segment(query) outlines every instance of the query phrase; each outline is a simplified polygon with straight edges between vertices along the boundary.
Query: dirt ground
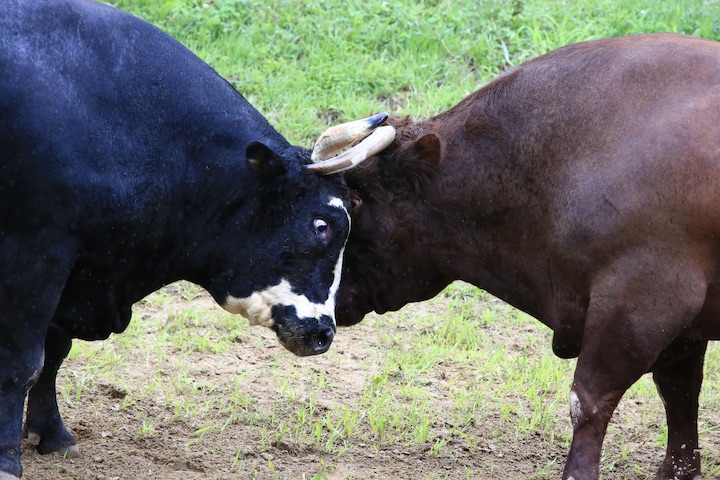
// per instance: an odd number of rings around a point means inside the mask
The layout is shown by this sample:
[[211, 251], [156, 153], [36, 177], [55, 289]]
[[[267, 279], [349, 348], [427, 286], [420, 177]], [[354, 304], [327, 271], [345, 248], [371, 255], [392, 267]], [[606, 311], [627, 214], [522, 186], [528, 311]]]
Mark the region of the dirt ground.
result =
[[[267, 427], [247, 420], [224, 424], [226, 416], [209, 408], [199, 418], [177, 416], [178, 394], [173, 392], [136, 397], [131, 408], [122, 408], [123, 400], [136, 389], [156, 381], [158, 359], [137, 357], [126, 369], [131, 380], [113, 381], [99, 375], [88, 390], [72, 400], [72, 406], [60, 401], [66, 425], [75, 434], [82, 457], [66, 460], [57, 455], [40, 455], [24, 443], [22, 458], [27, 480], [79, 479], [88, 480], [162, 479], [171, 480], [211, 479], [318, 479], [335, 480], [358, 479], [493, 479], [560, 478], [566, 452], [570, 421], [561, 411], [557, 425], [562, 434], [554, 440], [540, 439], [540, 434], [516, 435], [499, 415], [490, 415], [466, 430], [471, 440], [447, 436], [442, 420], [443, 399], [440, 387], [446, 376], [438, 370], [426, 386], [431, 390], [437, 385], [438, 419], [431, 425], [433, 435], [449, 439], [439, 452], [430, 456], [428, 444], [375, 444], [369, 441], [349, 440], [343, 449], [327, 450], [300, 436], [287, 435], [279, 442], [266, 441]], [[204, 353], [192, 356], [192, 366], [210, 396], [214, 392], [207, 385], [230, 385], [238, 381], [256, 410], [271, 409], [281, 415], [297, 416], [294, 404], [283, 408], [274, 371], [293, 370], [296, 379], [309, 382], [320, 373], [328, 387], [323, 389], [318, 404], [329, 411], [339, 405], [353, 408], [365, 386], [382, 367], [377, 357], [387, 345], [378, 321], [367, 320], [355, 327], [340, 330], [332, 347], [334, 353], [300, 360], [280, 348], [272, 332], [257, 327], [247, 330], [253, 341], [236, 341], [225, 354]], [[602, 479], [650, 478], [662, 459], [664, 448], [647, 439], [665, 422], [658, 406], [650, 423], [634, 413], [632, 402], [621, 404], [621, 420], [613, 425], [605, 449], [613, 467], [604, 469]], [[712, 437], [704, 452], [718, 460], [718, 439]], [[70, 359], [63, 371], [66, 376], [83, 365]], [[413, 309], [437, 308], [436, 304], [410, 306], [410, 317]], [[412, 323], [398, 336], [412, 338]], [[151, 434], [142, 434], [144, 422], [152, 424]], [[201, 433], [197, 431], [210, 424], [223, 426]], [[162, 315], [162, 309], [140, 306], [151, 310], [151, 315]], [[194, 301], [208, 303], [206, 297]], [[613, 441], [622, 437], [622, 444]]]

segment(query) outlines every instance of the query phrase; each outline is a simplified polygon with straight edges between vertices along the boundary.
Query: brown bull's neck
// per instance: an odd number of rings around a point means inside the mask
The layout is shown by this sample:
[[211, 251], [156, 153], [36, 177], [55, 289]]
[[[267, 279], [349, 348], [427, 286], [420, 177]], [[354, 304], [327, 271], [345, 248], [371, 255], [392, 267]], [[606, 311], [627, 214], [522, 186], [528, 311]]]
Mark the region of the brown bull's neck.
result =
[[[427, 190], [427, 196], [423, 207], [432, 219], [426, 223], [450, 227], [431, 232], [433, 239], [432, 259], [445, 276], [474, 284], [535, 317], [548, 317], [545, 313], [554, 307], [543, 304], [537, 292], [553, 281], [548, 278], [548, 269], [537, 266], [546, 264], [542, 240], [522, 233], [538, 230], [538, 220], [544, 217], [538, 210], [539, 200], [546, 197], [546, 193], [524, 180], [529, 173], [517, 168], [520, 156], [513, 148], [513, 135], [518, 135], [493, 108], [483, 103], [481, 89], [472, 103], [464, 102], [455, 107], [455, 115], [442, 114], [412, 127], [424, 134], [432, 132], [440, 137], [443, 150], [436, 177]], [[515, 255], [519, 251], [528, 252], [523, 256]]]

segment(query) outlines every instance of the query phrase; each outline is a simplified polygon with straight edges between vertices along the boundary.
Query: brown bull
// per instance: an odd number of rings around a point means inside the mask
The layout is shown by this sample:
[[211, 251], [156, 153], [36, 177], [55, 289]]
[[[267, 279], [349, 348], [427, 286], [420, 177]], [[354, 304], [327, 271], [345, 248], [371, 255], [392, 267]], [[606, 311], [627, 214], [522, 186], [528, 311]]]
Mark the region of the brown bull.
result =
[[701, 476], [697, 428], [698, 401], [707, 341], [720, 337], [720, 43], [680, 35], [658, 34], [586, 42], [564, 47], [509, 71], [450, 109], [426, 121], [391, 118], [397, 136], [388, 149], [345, 176], [355, 198], [338, 303], [338, 324], [358, 323], [367, 312], [395, 310], [410, 302], [431, 298], [456, 278], [472, 283], [537, 318], [554, 331], [553, 350], [560, 358], [579, 357], [569, 400], [574, 436], [562, 478], [578, 480], [597, 479], [603, 439], [610, 418], [623, 393], [645, 373], [651, 371], [666, 408], [669, 437], [666, 455], [656, 479], [697, 479]]

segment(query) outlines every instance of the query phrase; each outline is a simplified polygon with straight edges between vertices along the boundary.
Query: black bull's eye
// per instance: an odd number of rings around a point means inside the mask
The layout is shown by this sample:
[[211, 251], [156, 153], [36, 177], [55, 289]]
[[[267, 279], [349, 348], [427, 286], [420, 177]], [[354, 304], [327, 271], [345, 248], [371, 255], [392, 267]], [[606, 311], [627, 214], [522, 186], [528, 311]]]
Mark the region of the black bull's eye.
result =
[[314, 228], [316, 233], [319, 235], [324, 235], [328, 232], [329, 228], [329, 227], [328, 223], [324, 220], [319, 218], [316, 218], [313, 223]]

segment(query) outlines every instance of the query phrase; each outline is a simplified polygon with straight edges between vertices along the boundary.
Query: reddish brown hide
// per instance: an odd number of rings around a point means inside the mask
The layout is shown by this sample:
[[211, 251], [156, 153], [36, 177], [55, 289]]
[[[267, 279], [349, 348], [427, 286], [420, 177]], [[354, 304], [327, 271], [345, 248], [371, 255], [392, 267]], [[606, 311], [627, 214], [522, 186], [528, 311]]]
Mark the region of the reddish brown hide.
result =
[[720, 335], [720, 80], [720, 43], [679, 35], [659, 34], [593, 41], [567, 46], [510, 70], [448, 111], [422, 122], [391, 118], [398, 135], [389, 148], [346, 176], [355, 203], [338, 302], [338, 324], [358, 323], [367, 312], [395, 310], [407, 303], [430, 298], [456, 278], [477, 285], [540, 320], [554, 331], [553, 350], [560, 358], [579, 357], [570, 397], [574, 435], [563, 478], [578, 480], [597, 479], [603, 438], [610, 418], [623, 393], [646, 372], [651, 372], [666, 406], [669, 435], [666, 457], [658, 472], [657, 479], [696, 479], [701, 475], [697, 428], [698, 396], [707, 341]]

